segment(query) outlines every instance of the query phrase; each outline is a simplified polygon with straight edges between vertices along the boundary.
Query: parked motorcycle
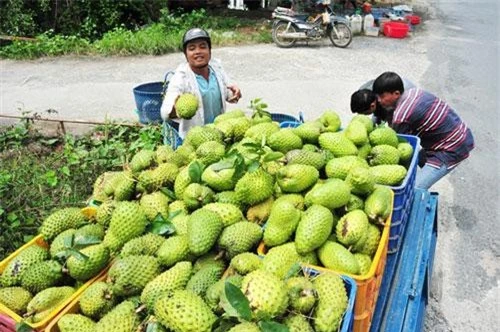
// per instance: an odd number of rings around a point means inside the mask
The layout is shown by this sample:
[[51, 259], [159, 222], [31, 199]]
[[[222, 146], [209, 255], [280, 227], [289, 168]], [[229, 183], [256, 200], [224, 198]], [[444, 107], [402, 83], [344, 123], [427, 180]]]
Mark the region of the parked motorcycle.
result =
[[352, 33], [350, 28], [346, 19], [335, 14], [330, 6], [330, 1], [323, 1], [320, 5], [324, 11], [311, 20], [308, 20], [308, 14], [298, 14], [292, 9], [277, 6], [272, 15], [273, 19], [272, 38], [276, 45], [280, 47], [287, 48], [292, 47], [298, 40], [319, 40], [327, 36], [335, 47], [345, 48], [352, 42]]

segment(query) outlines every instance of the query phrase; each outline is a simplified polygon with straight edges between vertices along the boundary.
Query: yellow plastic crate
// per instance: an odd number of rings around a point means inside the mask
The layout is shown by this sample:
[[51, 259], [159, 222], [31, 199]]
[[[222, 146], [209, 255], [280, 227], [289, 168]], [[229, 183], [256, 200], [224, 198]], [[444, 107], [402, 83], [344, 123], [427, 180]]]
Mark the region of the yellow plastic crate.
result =
[[[51, 312], [46, 318], [39, 322], [35, 323], [27, 323], [35, 330], [40, 331], [48, 325], [60, 311], [66, 307], [70, 302], [81, 294], [89, 285], [106, 273], [107, 267], [95, 277], [89, 280], [75, 291], [75, 293], [69, 298], [64, 301]], [[0, 273], [2, 273], [12, 259], [19, 255], [25, 249], [32, 246], [40, 246], [46, 248], [50, 245], [45, 241], [41, 235], [38, 235], [13, 253], [0, 263]], [[3, 328], [9, 328], [13, 331], [15, 331], [15, 323], [20, 322], [24, 319], [7, 307], [0, 303], [0, 315], [8, 316], [14, 321], [13, 326], [6, 326], [0, 325]]]
[[[387, 259], [388, 244], [392, 212], [385, 221], [378, 247], [369, 270], [365, 275], [354, 275], [339, 271], [333, 270], [318, 266], [304, 264], [303, 267], [309, 267], [318, 271], [333, 271], [350, 277], [356, 281], [357, 289], [354, 313], [354, 332], [362, 332], [369, 331], [373, 314], [374, 313], [379, 292], [384, 272]], [[264, 256], [268, 251], [265, 245], [262, 241], [257, 250], [258, 255]], [[392, 192], [391, 201], [394, 199], [394, 195]], [[392, 201], [390, 206], [394, 205]]]

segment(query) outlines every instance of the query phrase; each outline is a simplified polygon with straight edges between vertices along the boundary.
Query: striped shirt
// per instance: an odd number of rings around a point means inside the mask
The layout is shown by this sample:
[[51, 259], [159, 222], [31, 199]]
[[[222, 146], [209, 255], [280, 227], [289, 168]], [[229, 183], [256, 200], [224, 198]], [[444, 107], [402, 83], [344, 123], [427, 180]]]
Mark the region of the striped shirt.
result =
[[430, 93], [418, 88], [406, 90], [399, 99], [393, 115], [391, 126], [396, 132], [403, 134], [416, 135], [421, 139], [421, 146], [425, 150], [427, 158], [427, 163], [431, 166], [439, 168], [444, 164], [449, 169], [453, 168], [469, 156], [469, 152], [474, 148], [474, 139], [470, 130], [451, 107], [444, 101]]

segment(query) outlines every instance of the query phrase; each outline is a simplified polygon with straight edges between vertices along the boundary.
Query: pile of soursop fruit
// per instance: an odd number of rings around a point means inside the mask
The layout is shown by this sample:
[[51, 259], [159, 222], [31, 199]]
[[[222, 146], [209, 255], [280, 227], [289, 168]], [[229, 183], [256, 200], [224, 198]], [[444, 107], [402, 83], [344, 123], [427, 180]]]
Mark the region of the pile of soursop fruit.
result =
[[[342, 131], [340, 117], [334, 111], [325, 111], [319, 119], [301, 124], [294, 128], [281, 128], [261, 106], [250, 118], [241, 110], [234, 110], [218, 116], [212, 124], [191, 128], [182, 145], [175, 150], [166, 145], [138, 152], [120, 171], [101, 174], [94, 183], [92, 200], [99, 203], [94, 214], [86, 215], [78, 208], [65, 208], [55, 212], [43, 222], [40, 232], [50, 245], [48, 249], [36, 246], [28, 248], [10, 262], [0, 277], [0, 302], [32, 322], [40, 321], [57, 305], [72, 295], [81, 283], [95, 276], [110, 264], [107, 274], [89, 286], [80, 296], [78, 313], [65, 314], [58, 322], [59, 331], [132, 331], [151, 328], [161, 331], [258, 331], [273, 328], [294, 331], [337, 331], [347, 307], [348, 295], [342, 278], [336, 273], [309, 274], [296, 267], [302, 264], [325, 267], [341, 273], [363, 275], [369, 271], [381, 237], [381, 230], [392, 209], [391, 186], [401, 184], [414, 150], [388, 126], [374, 127], [370, 118], [358, 114]], [[260, 258], [256, 251], [260, 243], [266, 254]]]

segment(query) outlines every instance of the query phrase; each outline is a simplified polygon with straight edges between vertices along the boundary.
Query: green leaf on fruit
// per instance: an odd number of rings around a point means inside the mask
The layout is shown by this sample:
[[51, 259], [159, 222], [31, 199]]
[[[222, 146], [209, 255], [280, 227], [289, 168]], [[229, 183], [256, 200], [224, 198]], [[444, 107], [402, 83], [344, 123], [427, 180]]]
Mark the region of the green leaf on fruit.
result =
[[298, 274], [302, 269], [301, 265], [298, 263], [294, 263], [287, 272], [284, 279], [286, 280], [290, 278], [298, 275]]
[[245, 320], [250, 321], [252, 317], [252, 313], [250, 307], [249, 301], [238, 287], [226, 281], [224, 287], [225, 295], [230, 305], [236, 312], [238, 316]]
[[69, 248], [65, 250], [70, 254], [67, 256], [74, 256], [76, 259], [85, 261], [89, 259], [89, 257], [88, 256], [73, 248]]
[[188, 169], [189, 176], [192, 182], [195, 183], [199, 183], [201, 180], [201, 176], [203, 171], [203, 167], [199, 162], [195, 161], [196, 162], [191, 163]]
[[164, 218], [159, 212], [153, 221], [153, 222], [148, 226], [149, 232], [160, 235], [170, 235], [175, 233], [175, 228], [173, 224], [169, 221]]
[[286, 326], [282, 324], [272, 321], [259, 321], [259, 326], [262, 332], [289, 332], [289, 328]]
[[264, 157], [264, 162], [266, 162], [278, 160], [282, 158], [284, 156], [283, 153], [279, 152], [270, 152], [272, 153], [267, 153]]

